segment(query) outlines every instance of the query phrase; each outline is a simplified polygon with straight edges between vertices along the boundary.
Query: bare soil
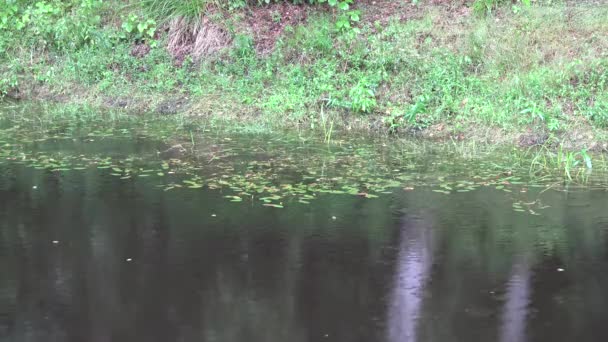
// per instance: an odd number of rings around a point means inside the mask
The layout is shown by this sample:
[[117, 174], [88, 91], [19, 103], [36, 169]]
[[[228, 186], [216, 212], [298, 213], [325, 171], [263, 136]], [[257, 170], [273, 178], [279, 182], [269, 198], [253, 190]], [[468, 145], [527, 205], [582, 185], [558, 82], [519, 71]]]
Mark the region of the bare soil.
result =
[[310, 7], [305, 5], [297, 5], [285, 2], [271, 4], [267, 6], [253, 7], [249, 12], [246, 18], [248, 29], [253, 35], [255, 48], [258, 54], [265, 55], [271, 52], [274, 48], [277, 41], [282, 35], [287, 26], [296, 26], [306, 21]]

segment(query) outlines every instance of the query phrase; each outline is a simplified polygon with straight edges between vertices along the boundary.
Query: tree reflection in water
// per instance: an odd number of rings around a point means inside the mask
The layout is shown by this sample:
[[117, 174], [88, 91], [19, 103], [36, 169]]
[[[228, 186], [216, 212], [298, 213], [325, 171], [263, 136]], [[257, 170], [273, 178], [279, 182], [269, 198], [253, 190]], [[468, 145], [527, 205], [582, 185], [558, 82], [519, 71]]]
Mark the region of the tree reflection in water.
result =
[[516, 261], [513, 266], [510, 278], [507, 285], [506, 296], [506, 301], [503, 308], [501, 321], [500, 336], [500, 342], [517, 342], [526, 340], [525, 334], [526, 322], [528, 314], [527, 310], [530, 302], [531, 291], [530, 287], [531, 273], [528, 262], [525, 259]]
[[396, 272], [389, 310], [388, 320], [388, 341], [393, 342], [412, 342], [417, 340], [416, 328], [422, 307], [425, 286], [429, 277], [433, 256], [433, 242], [432, 225], [427, 214], [419, 217], [405, 217], [402, 224]]

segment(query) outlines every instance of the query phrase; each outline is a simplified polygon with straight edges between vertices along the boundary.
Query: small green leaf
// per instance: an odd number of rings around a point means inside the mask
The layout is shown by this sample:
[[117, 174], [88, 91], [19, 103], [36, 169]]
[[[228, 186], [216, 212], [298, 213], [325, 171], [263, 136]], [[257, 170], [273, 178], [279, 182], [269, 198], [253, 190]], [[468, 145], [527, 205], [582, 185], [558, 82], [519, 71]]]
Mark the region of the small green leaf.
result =
[[285, 208], [281, 205], [277, 204], [266, 203], [262, 205], [268, 207], [281, 208]]

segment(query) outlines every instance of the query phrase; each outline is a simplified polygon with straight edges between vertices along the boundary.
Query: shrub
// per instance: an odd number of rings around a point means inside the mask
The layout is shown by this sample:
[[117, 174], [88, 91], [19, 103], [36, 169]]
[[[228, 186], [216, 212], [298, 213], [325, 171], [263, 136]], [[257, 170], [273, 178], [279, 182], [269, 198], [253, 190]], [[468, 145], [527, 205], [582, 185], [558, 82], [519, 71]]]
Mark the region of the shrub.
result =
[[102, 4], [102, 0], [42, 1], [37, 1], [34, 5], [27, 1], [9, 0], [0, 0], [0, 39], [5, 41], [4, 46], [8, 47], [11, 41], [19, 39], [21, 45], [25, 45], [23, 41], [36, 48], [45, 50], [51, 48], [65, 50], [78, 48], [85, 44], [92, 43], [96, 40], [100, 22], [99, 9]]

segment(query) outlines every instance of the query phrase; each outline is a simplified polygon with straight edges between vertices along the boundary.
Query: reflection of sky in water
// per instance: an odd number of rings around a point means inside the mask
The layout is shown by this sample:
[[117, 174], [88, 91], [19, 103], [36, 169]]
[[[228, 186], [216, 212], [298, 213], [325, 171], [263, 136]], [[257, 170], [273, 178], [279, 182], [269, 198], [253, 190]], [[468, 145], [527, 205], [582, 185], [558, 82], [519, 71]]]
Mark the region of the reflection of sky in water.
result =
[[389, 310], [388, 337], [390, 342], [405, 342], [416, 341], [416, 325], [422, 306], [424, 288], [430, 271], [432, 260], [432, 236], [431, 227], [421, 220], [417, 219], [412, 221], [403, 223], [397, 263], [397, 271]]
[[[418, 322], [422, 314], [425, 288], [429, 280], [433, 258], [433, 233], [431, 224], [423, 218], [403, 222], [400, 240], [396, 271], [389, 310], [388, 321], [388, 342], [414, 342], [419, 340], [418, 331]], [[505, 301], [501, 310], [500, 325], [498, 333], [500, 342], [519, 342], [526, 341], [526, 324], [531, 296], [531, 272], [529, 262], [518, 257], [514, 262], [506, 287]]]
[[525, 333], [527, 314], [527, 310], [530, 300], [530, 271], [529, 267], [525, 261], [515, 263], [507, 286], [506, 297], [506, 301], [503, 308], [500, 335], [500, 342], [514, 342], [525, 341]]

